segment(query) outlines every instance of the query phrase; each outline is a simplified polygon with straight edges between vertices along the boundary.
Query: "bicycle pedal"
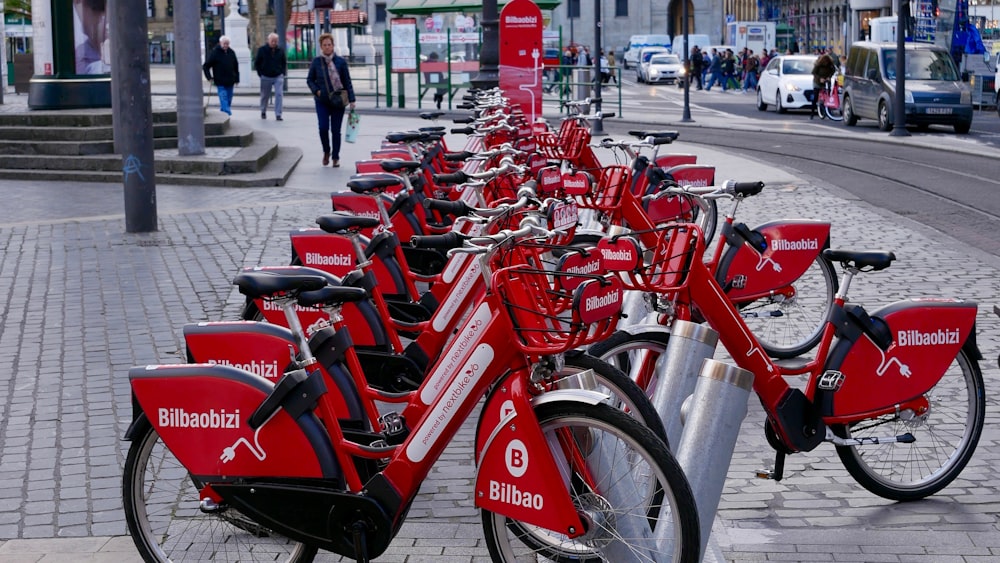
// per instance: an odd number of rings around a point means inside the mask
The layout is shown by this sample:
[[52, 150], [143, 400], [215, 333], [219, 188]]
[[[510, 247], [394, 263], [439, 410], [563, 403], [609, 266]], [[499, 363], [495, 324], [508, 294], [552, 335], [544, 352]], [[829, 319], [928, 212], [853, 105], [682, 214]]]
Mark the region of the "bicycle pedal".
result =
[[768, 469], [759, 469], [755, 471], [755, 476], [760, 479], [773, 480], [775, 475], [773, 471]]

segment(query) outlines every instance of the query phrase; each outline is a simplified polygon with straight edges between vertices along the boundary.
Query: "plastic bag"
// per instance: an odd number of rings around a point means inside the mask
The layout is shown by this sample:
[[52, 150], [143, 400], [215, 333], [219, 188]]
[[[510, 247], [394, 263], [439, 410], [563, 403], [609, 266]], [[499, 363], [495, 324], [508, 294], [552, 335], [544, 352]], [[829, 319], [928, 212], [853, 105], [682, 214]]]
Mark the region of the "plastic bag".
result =
[[360, 116], [355, 110], [351, 110], [348, 116], [347, 125], [344, 140], [349, 143], [356, 143], [360, 127]]

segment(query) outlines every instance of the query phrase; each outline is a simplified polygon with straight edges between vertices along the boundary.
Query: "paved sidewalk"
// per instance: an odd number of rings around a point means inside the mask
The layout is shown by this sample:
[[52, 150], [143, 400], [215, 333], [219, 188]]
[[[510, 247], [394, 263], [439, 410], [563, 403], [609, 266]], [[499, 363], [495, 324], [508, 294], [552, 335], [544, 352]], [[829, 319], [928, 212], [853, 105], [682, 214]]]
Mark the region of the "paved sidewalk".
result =
[[[125, 563], [139, 560], [126, 532], [121, 505], [121, 471], [128, 445], [120, 440], [132, 416], [126, 372], [132, 365], [181, 362], [184, 348], [180, 329], [185, 323], [236, 318], [242, 299], [229, 282], [241, 266], [287, 264], [289, 230], [307, 225], [330, 208], [328, 193], [343, 188], [354, 161], [368, 155], [386, 132], [424, 125], [411, 113], [381, 113], [362, 101], [364, 131], [356, 144], [344, 144], [341, 169], [319, 167], [320, 151], [308, 99], [289, 97], [285, 121], [261, 120], [253, 98], [238, 96], [234, 117], [275, 135], [281, 143], [302, 147], [305, 155], [285, 187], [242, 189], [158, 186], [159, 232], [139, 235], [124, 234], [121, 185], [9, 181], [0, 188], [9, 204], [0, 208], [0, 287], [7, 287], [0, 311], [0, 546], [0, 563], [84, 561]], [[959, 480], [931, 499], [902, 505], [879, 499], [852, 482], [830, 446], [788, 457], [784, 482], [753, 479], [753, 471], [774, 462], [763, 436], [763, 414], [752, 400], [729, 473], [713, 535], [727, 561], [791, 561], [986, 562], [1000, 558], [1000, 489], [998, 400], [988, 395], [987, 424], [976, 455]], [[764, 194], [741, 205], [740, 218], [751, 225], [787, 216], [831, 220], [835, 247], [894, 249], [899, 259], [889, 271], [863, 275], [852, 288], [852, 297], [870, 310], [910, 295], [959, 296], [979, 301], [978, 332], [988, 390], [997, 387], [1000, 325], [989, 311], [996, 301], [1000, 262], [910, 221], [873, 208], [840, 190], [793, 171], [780, 170], [682, 141], [673, 147], [718, 167], [717, 178], [760, 179], [769, 185]], [[477, 512], [471, 506], [473, 466], [470, 457], [471, 428], [452, 445], [423, 486], [398, 537], [380, 561], [488, 561]], [[699, 118], [703, 126], [762, 126], [707, 117]], [[463, 139], [450, 136], [447, 142], [459, 148]], [[658, 117], [665, 126], [680, 116]], [[803, 122], [802, 134], [815, 131]]]

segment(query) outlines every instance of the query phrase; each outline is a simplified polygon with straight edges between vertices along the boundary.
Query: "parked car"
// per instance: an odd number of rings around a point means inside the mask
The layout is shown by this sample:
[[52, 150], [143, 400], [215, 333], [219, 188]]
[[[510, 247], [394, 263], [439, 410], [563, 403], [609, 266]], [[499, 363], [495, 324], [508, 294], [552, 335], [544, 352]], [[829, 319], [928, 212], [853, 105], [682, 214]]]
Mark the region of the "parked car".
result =
[[756, 94], [756, 106], [758, 110], [765, 111], [769, 105], [773, 105], [778, 113], [783, 113], [789, 109], [799, 109], [811, 107], [811, 102], [805, 94], [813, 89], [812, 69], [818, 57], [814, 55], [783, 55], [772, 58], [759, 76]]
[[[923, 129], [933, 124], [951, 125], [957, 134], [969, 133], [973, 118], [972, 93], [970, 86], [964, 82], [947, 49], [929, 44], [907, 43], [905, 47], [905, 123]], [[858, 42], [851, 46], [845, 68], [843, 109], [844, 123], [852, 127], [861, 119], [876, 119], [881, 130], [890, 131], [895, 123], [893, 114], [896, 78], [897, 45], [893, 43]]]
[[636, 65], [636, 78], [637, 82], [644, 82], [648, 80], [648, 74], [647, 67], [652, 56], [663, 54], [669, 54], [669, 50], [664, 47], [657, 47], [645, 47], [640, 50]]
[[662, 82], [673, 83], [684, 76], [684, 69], [682, 61], [678, 55], [670, 54], [654, 54], [644, 66], [643, 77], [645, 82], [654, 83]]

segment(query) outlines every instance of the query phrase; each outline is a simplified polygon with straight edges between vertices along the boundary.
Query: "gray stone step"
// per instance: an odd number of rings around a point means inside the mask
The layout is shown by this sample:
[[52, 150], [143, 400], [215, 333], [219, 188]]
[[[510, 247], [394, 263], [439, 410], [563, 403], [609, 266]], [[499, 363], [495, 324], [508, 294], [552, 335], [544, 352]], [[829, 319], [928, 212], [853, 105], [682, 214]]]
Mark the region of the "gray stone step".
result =
[[[41, 128], [33, 129], [21, 127], [8, 129], [19, 133], [8, 136], [0, 129], [0, 158], [4, 155], [49, 155], [70, 156], [93, 155], [111, 155], [114, 151], [112, 127], [66, 128]], [[206, 122], [205, 147], [245, 147], [252, 143], [254, 130], [247, 124], [230, 125], [227, 118], [223, 120], [216, 118], [215, 122]], [[154, 126], [154, 149], [177, 148], [177, 124], [159, 124]], [[34, 131], [42, 134], [30, 139], [29, 134]], [[59, 139], [60, 133], [65, 133], [71, 139]], [[45, 161], [40, 161], [39, 166], [49, 167]], [[92, 137], [84, 139], [72, 139], [77, 136]], [[83, 131], [84, 135], [75, 135], [75, 131]], [[47, 138], [39, 140], [38, 136]]]
[[[294, 148], [280, 148], [272, 135], [254, 130], [245, 123], [230, 121], [233, 137], [249, 141], [245, 146], [209, 146], [204, 156], [179, 156], [175, 147], [155, 150], [154, 157], [158, 183], [239, 187], [283, 185], [302, 156], [301, 150]], [[102, 155], [82, 155], [72, 158], [54, 155], [0, 155], [0, 179], [61, 180], [107, 182], [122, 182], [122, 155], [106, 154]]]
[[[294, 147], [279, 147], [267, 165], [257, 172], [242, 174], [219, 175], [197, 174], [157, 173], [156, 183], [167, 185], [190, 185], [224, 187], [252, 187], [283, 186], [302, 157], [301, 149]], [[0, 178], [23, 180], [46, 181], [113, 182], [123, 182], [122, 172], [93, 170], [83, 171], [73, 171], [71, 177], [63, 171], [28, 169], [0, 169]]]
[[[106, 125], [50, 126], [15, 125], [0, 125], [0, 138], [4, 141], [30, 141], [35, 142], [58, 141], [75, 141], [79, 142], [94, 141], [107, 141], [113, 139], [113, 128], [110, 123]], [[205, 136], [220, 136], [224, 134], [228, 126], [228, 116], [214, 112], [205, 116]], [[154, 139], [165, 138], [176, 138], [178, 128], [176, 122], [158, 122], [153, 124], [153, 133]]]

